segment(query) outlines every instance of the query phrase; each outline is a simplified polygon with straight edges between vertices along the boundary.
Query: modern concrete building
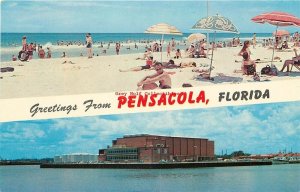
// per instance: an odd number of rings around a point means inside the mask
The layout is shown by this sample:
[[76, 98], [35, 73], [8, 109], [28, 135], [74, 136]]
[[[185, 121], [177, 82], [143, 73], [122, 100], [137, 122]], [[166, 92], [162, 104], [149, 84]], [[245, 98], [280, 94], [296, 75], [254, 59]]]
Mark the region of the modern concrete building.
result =
[[54, 157], [54, 163], [97, 163], [98, 161], [98, 155], [85, 153], [76, 153], [72, 154], [66, 154]]
[[140, 134], [142, 135], [127, 135], [122, 138], [118, 138], [112, 142], [112, 146], [105, 149], [99, 149], [99, 161], [125, 162], [149, 162], [172, 161], [197, 161], [210, 160], [214, 159], [214, 142], [207, 139], [199, 138], [173, 137], [166, 136], [152, 135]]

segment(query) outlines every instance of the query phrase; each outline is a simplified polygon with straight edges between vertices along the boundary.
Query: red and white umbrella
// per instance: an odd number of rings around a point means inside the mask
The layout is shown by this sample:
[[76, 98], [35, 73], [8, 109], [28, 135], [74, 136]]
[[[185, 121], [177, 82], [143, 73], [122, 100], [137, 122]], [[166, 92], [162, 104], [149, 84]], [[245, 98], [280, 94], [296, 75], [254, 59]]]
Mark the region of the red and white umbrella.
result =
[[290, 34], [288, 31], [284, 30], [277, 30], [277, 33], [276, 30], [274, 33], [273, 31], [273, 36], [275, 36], [278, 37], [276, 36], [280, 37], [285, 36], [289, 36]]
[[293, 15], [287, 13], [281, 12], [271, 12], [267, 13], [264, 13], [254, 17], [251, 20], [257, 23], [262, 23], [262, 24], [266, 22], [273, 25], [280, 26], [292, 26], [292, 25], [296, 26], [300, 26], [300, 19]]
[[[281, 12], [270, 12], [268, 13], [264, 13], [254, 17], [251, 20], [254, 22], [264, 24], [264, 23], [268, 23], [272, 25], [276, 25], [276, 29], [275, 34], [277, 34], [278, 25], [279, 26], [296, 26], [300, 27], [300, 19], [293, 15], [287, 13]], [[272, 57], [271, 64], [272, 66], [274, 56], [274, 52], [275, 46], [273, 46], [273, 52]], [[274, 37], [276, 38], [276, 36]], [[274, 40], [276, 41], [276, 39]]]

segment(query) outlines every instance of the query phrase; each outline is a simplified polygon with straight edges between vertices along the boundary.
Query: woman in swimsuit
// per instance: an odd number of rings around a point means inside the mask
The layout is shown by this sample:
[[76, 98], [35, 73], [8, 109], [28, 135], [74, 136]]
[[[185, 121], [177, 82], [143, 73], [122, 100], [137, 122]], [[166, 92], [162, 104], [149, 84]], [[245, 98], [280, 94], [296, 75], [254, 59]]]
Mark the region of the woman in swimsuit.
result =
[[87, 33], [86, 36], [86, 42], [87, 46], [86, 44], [88, 58], [92, 58], [93, 55], [92, 50], [92, 38], [90, 33]]

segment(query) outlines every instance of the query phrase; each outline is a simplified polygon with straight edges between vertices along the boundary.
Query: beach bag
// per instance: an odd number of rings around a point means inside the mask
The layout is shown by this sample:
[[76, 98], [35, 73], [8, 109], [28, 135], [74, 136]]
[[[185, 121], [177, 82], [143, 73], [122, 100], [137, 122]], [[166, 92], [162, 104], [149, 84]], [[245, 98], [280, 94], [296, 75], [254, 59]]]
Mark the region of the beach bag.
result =
[[267, 66], [262, 68], [261, 70], [261, 74], [268, 75], [270, 73], [271, 69], [271, 68], [268, 64]]
[[271, 68], [271, 72], [270, 70], [269, 75], [276, 76], [278, 75], [278, 70], [275, 65], [272, 65]]
[[254, 75], [254, 74], [256, 71], [255, 67], [253, 66], [255, 65], [245, 65], [247, 75]]

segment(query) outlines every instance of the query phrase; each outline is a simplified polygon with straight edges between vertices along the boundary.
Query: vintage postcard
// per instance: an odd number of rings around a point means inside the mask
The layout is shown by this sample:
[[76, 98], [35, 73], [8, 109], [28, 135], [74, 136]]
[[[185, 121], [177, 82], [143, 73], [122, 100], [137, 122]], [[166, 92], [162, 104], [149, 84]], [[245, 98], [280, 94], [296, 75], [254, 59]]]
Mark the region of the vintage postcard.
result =
[[29, 1], [1, 0], [0, 121], [0, 191], [207, 191], [300, 191], [297, 179], [300, 168], [300, 126], [300, 55], [300, 26], [299, 1], [247, 1], [212, 0], [194, 1], [123, 1], [41, 0]]
[[[89, 116], [106, 114], [191, 108], [202, 108], [222, 106], [241, 105], [299, 100], [299, 24], [298, 1], [281, 2], [277, 1], [172, 1], [88, 1], [4, 1], [1, 4], [2, 17], [1, 46], [0, 102], [4, 109], [0, 121], [7, 121], [79, 116]], [[24, 18], [10, 21], [17, 15], [27, 15]], [[227, 11], [232, 9], [237, 11]]]

